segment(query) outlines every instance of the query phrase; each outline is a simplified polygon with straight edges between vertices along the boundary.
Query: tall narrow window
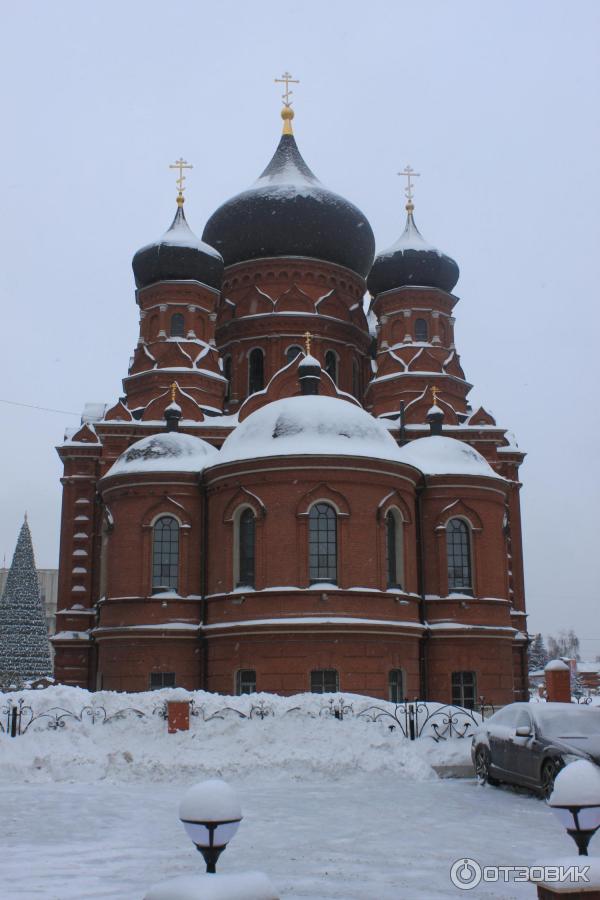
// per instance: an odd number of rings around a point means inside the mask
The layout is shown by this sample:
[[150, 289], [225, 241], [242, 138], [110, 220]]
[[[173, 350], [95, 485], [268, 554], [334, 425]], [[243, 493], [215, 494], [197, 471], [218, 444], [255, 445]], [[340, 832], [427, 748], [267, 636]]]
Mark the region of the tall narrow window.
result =
[[236, 695], [252, 694], [256, 692], [256, 674], [255, 670], [238, 670], [236, 673]]
[[163, 516], [156, 521], [153, 530], [153, 554], [152, 587], [153, 591], [166, 590], [172, 590], [177, 591], [178, 587], [179, 563], [179, 526], [177, 520], [171, 516]]
[[417, 318], [415, 322], [415, 340], [419, 342], [428, 342], [428, 328], [427, 321], [422, 318]]
[[298, 356], [302, 353], [302, 348], [296, 345], [293, 345], [287, 349], [286, 354], [286, 363], [288, 364], [294, 360]]
[[255, 519], [253, 511], [247, 507], [242, 512], [239, 518], [238, 531], [239, 557], [239, 566], [237, 582], [237, 587], [255, 587]]
[[184, 327], [185, 327], [184, 319], [184, 315], [180, 313], [176, 313], [171, 316], [170, 325], [170, 335], [174, 337], [184, 337], [185, 335]]
[[404, 698], [404, 692], [403, 673], [401, 669], [391, 669], [388, 677], [389, 695], [389, 701], [396, 703], [401, 703]]
[[264, 387], [264, 358], [262, 350], [256, 348], [251, 351], [249, 358], [249, 394], [262, 390]]
[[470, 534], [468, 526], [462, 519], [450, 519], [446, 526], [447, 544], [448, 579], [449, 592], [462, 593], [472, 593], [471, 555], [470, 550]]
[[358, 362], [356, 359], [353, 359], [352, 364], [352, 392], [354, 396], [359, 400], [361, 395], [360, 374], [360, 370]]
[[223, 375], [227, 380], [226, 390], [224, 398], [225, 402], [229, 402], [231, 398], [231, 387], [232, 365], [232, 357], [228, 354], [223, 361]]
[[460, 671], [452, 673], [452, 704], [474, 710], [476, 698], [476, 673], [472, 671]]
[[310, 688], [312, 693], [334, 693], [339, 691], [339, 678], [337, 670], [315, 670], [311, 672], [311, 684]]
[[330, 350], [325, 353], [325, 369], [328, 374], [337, 386], [338, 380], [339, 375], [338, 368], [338, 359], [336, 353]]
[[397, 511], [393, 510], [389, 510], [385, 518], [386, 532], [386, 545], [387, 577], [388, 587], [401, 587], [403, 580], [402, 525], [402, 521]]
[[317, 503], [311, 508], [309, 516], [309, 576], [311, 583], [324, 582], [337, 584], [337, 518], [335, 510], [328, 503]]

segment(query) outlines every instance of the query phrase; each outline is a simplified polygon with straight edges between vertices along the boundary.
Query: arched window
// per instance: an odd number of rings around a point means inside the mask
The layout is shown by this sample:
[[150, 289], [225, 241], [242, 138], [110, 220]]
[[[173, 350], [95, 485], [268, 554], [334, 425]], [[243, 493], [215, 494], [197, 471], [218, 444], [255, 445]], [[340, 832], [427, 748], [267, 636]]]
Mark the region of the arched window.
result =
[[185, 325], [184, 319], [184, 315], [180, 313], [176, 313], [171, 316], [170, 325], [170, 335], [174, 337], [184, 337], [185, 333], [184, 329]]
[[330, 350], [325, 353], [325, 369], [328, 374], [337, 386], [338, 383], [338, 378], [339, 374], [338, 369], [338, 358], [335, 352]]
[[241, 513], [238, 520], [238, 567], [236, 582], [236, 587], [255, 587], [255, 517], [253, 511], [247, 507]]
[[396, 703], [401, 703], [404, 699], [404, 692], [403, 673], [401, 669], [393, 669], [389, 671], [388, 679], [389, 695], [389, 701]]
[[358, 361], [354, 358], [352, 362], [352, 392], [354, 396], [359, 400], [361, 395], [360, 376], [360, 370], [359, 366]]
[[177, 591], [178, 587], [179, 565], [179, 524], [173, 516], [163, 516], [155, 522], [153, 532], [152, 592], [163, 590], [172, 590]]
[[419, 342], [428, 342], [428, 328], [427, 321], [422, 318], [417, 318], [415, 322], [415, 340]]
[[287, 349], [286, 354], [286, 363], [288, 364], [293, 361], [296, 357], [302, 353], [302, 348], [296, 345], [293, 345]]
[[397, 510], [389, 510], [385, 517], [386, 535], [386, 549], [387, 579], [388, 587], [401, 587], [403, 582], [403, 538], [402, 529], [403, 525], [401, 517]]
[[223, 361], [223, 375], [227, 380], [227, 382], [224, 400], [225, 402], [229, 402], [231, 398], [231, 386], [232, 364], [232, 357], [228, 354]]
[[317, 503], [311, 508], [309, 516], [309, 577], [311, 583], [324, 582], [337, 583], [337, 517], [335, 511], [328, 503]]
[[256, 348], [251, 351], [249, 358], [249, 394], [262, 390], [264, 387], [264, 357], [261, 349]]
[[448, 580], [449, 592], [464, 593], [472, 593], [472, 586], [471, 555], [470, 548], [470, 531], [468, 525], [461, 519], [455, 518], [448, 521], [446, 528], [447, 544]]

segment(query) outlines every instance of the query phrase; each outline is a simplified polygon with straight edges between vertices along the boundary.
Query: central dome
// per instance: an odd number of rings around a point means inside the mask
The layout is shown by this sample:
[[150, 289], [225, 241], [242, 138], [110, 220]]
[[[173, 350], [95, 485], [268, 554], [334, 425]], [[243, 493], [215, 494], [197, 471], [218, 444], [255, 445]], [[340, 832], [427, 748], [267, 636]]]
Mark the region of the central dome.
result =
[[262, 174], [252, 187], [230, 199], [214, 212], [204, 228], [203, 240], [220, 252], [227, 266], [249, 260], [271, 257], [306, 257], [324, 260], [349, 268], [363, 277], [367, 276], [373, 261], [375, 245], [372, 229], [364, 214], [350, 202], [324, 187], [303, 160], [292, 134], [284, 133], [272, 159]]
[[386, 427], [362, 408], [348, 401], [332, 397], [311, 395], [290, 397], [268, 403], [244, 419], [227, 438], [222, 446], [217, 463], [246, 459], [288, 455], [357, 456], [400, 462], [398, 446]]

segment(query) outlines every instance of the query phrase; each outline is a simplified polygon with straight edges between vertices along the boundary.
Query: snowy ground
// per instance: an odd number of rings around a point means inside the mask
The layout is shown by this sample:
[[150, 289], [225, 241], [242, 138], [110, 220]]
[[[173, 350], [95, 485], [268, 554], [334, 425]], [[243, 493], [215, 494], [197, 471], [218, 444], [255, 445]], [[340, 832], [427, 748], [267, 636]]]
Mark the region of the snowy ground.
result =
[[[220, 871], [266, 870], [284, 898], [356, 900], [429, 900], [466, 895], [452, 886], [448, 873], [454, 860], [469, 856], [484, 865], [526, 864], [571, 853], [570, 842], [545, 805], [537, 798], [507, 789], [481, 788], [472, 780], [440, 780], [430, 764], [464, 759], [470, 742], [460, 740], [440, 746], [427, 739], [411, 743], [373, 723], [292, 715], [280, 719], [195, 722], [191, 732], [169, 736], [161, 719], [94, 725], [78, 723], [55, 732], [30, 732], [15, 740], [0, 734], [0, 801], [3, 813], [2, 899], [12, 900], [80, 900], [84, 898], [141, 899], [150, 885], [172, 876], [200, 872], [202, 862], [177, 819], [178, 802], [187, 785], [219, 773], [240, 792], [245, 821], [220, 862]], [[467, 895], [482, 898], [535, 898], [533, 885], [480, 886]], [[47, 703], [56, 687], [35, 696], [35, 704]], [[61, 705], [75, 707], [74, 694], [61, 694]], [[105, 702], [124, 703], [124, 695], [105, 696]], [[138, 706], [156, 702], [156, 696], [146, 700], [137, 695]]]

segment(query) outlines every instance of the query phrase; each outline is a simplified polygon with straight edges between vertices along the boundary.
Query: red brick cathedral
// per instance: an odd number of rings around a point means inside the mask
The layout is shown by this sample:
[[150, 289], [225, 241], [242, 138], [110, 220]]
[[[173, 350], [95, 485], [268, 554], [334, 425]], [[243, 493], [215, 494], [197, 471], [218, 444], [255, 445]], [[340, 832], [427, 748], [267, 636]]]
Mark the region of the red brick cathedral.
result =
[[293, 110], [285, 103], [283, 134], [271, 160], [254, 185], [228, 200], [208, 219], [201, 240], [191, 231], [183, 211], [183, 160], [175, 218], [163, 237], [136, 252], [133, 263], [140, 318], [139, 336], [118, 401], [110, 407], [86, 408], [81, 425], [57, 448], [64, 465], [55, 673], [60, 682], [97, 689], [137, 691], [173, 685], [225, 693], [346, 691], [395, 700], [407, 696], [473, 705], [481, 695], [497, 705], [526, 697], [526, 634], [518, 471], [524, 456], [484, 408], [473, 411], [454, 336], [458, 264], [425, 241], [414, 222], [410, 170], [406, 228], [393, 246], [376, 256], [372, 227], [358, 207], [325, 187], [304, 162], [292, 133]]

